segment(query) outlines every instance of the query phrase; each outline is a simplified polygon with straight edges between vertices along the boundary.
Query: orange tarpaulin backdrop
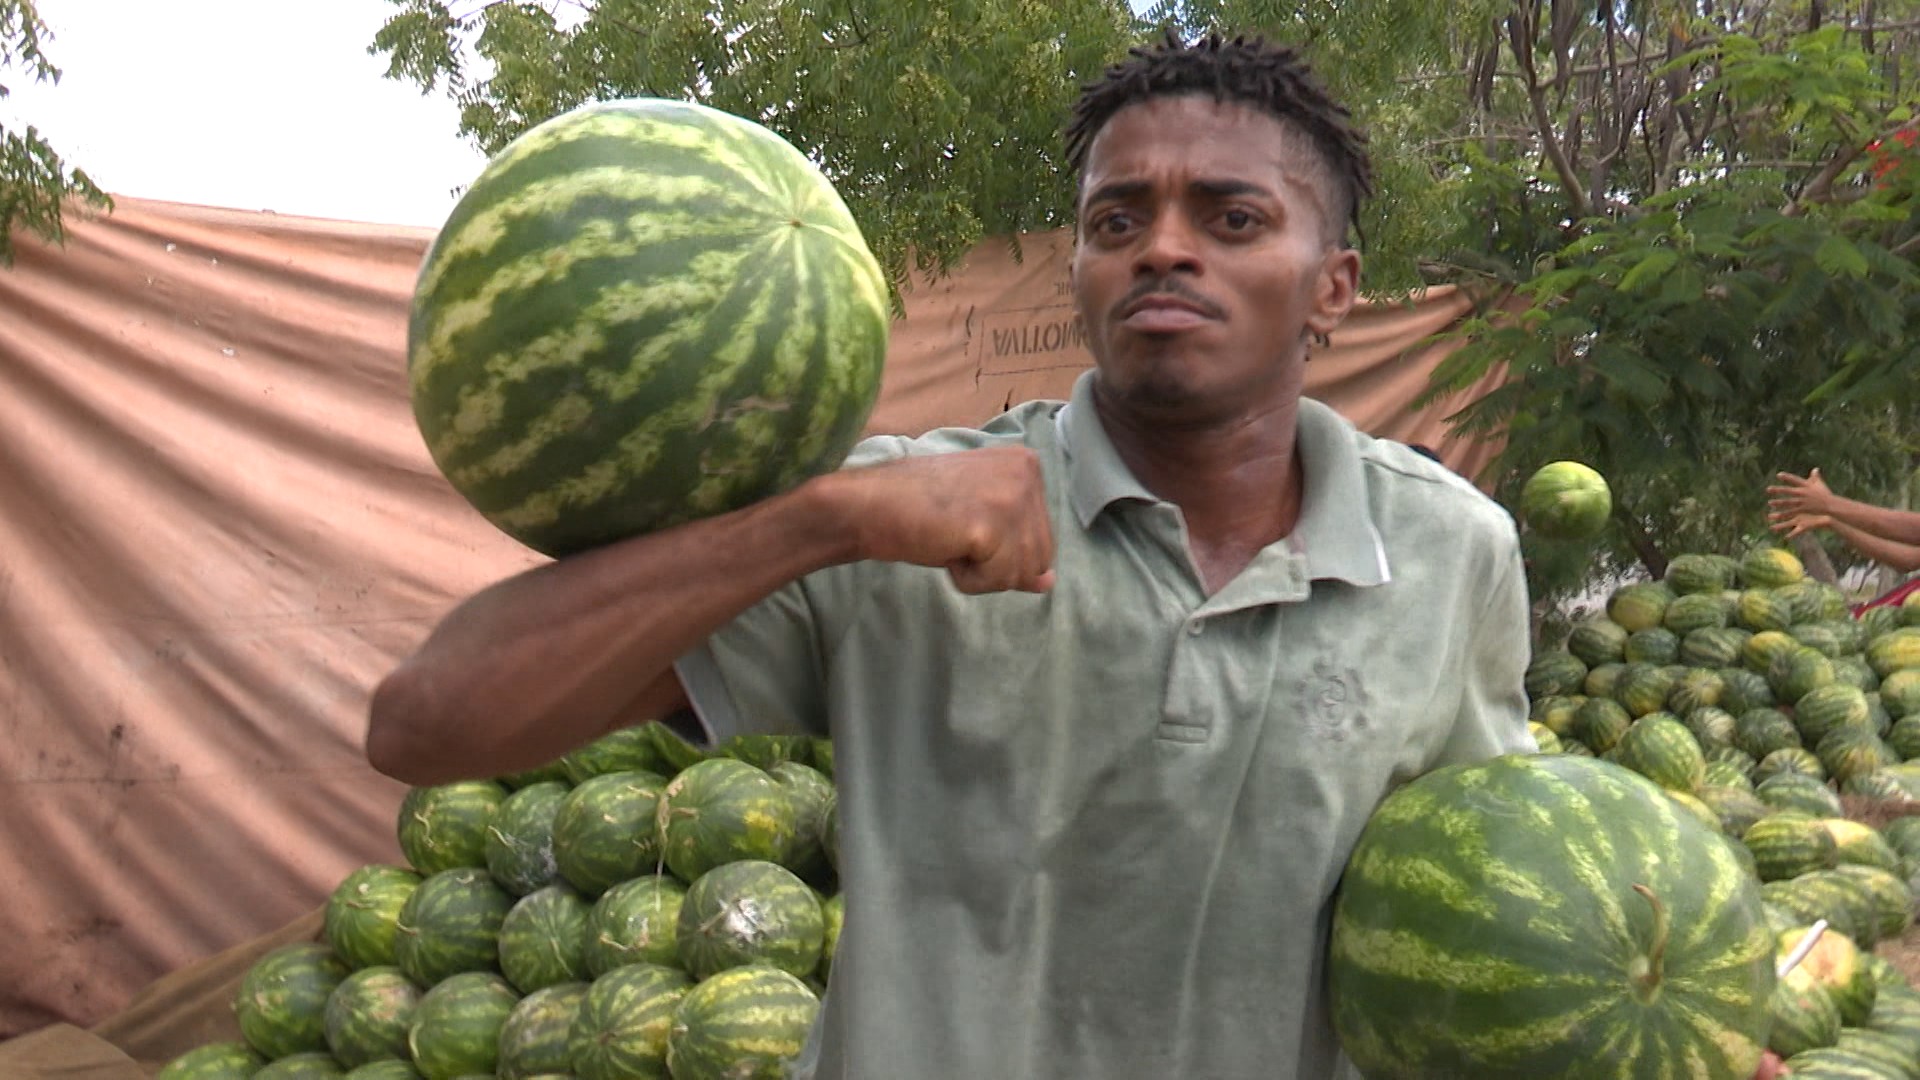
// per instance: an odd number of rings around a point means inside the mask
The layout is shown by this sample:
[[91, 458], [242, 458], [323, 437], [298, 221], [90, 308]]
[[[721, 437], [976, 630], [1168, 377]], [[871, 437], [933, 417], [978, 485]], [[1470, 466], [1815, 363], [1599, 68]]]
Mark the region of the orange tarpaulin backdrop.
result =
[[[431, 232], [121, 199], [111, 216], [72, 219], [64, 249], [21, 240], [16, 267], [0, 272], [0, 724], [0, 863], [8, 872], [6, 948], [0, 948], [0, 1038], [61, 1021], [87, 1026], [113, 1014], [155, 978], [311, 913], [354, 866], [399, 859], [393, 823], [403, 788], [369, 770], [360, 752], [369, 690], [459, 597], [539, 560], [483, 523], [437, 476], [414, 429], [407, 402], [402, 354], [410, 289]], [[1020, 262], [1001, 244], [984, 245], [955, 276], [909, 289], [872, 429], [899, 433], [987, 419], [1012, 401], [1061, 396], [1087, 361], [1065, 294], [1065, 237], [1027, 236]], [[1414, 303], [1364, 306], [1309, 366], [1309, 390], [1372, 432], [1439, 447], [1457, 469], [1477, 469], [1491, 448], [1449, 442], [1437, 409], [1417, 416], [1407, 408], [1441, 353], [1418, 344], [1468, 311], [1466, 298], [1441, 289]]]

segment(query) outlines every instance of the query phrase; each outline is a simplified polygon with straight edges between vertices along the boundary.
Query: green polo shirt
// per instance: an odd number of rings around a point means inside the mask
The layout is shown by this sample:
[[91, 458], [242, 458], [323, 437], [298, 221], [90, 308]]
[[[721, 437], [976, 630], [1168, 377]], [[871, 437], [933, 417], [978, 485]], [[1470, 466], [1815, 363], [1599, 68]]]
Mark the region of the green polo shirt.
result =
[[1364, 821], [1390, 788], [1443, 764], [1532, 749], [1522, 679], [1529, 652], [1526, 590], [1511, 517], [1465, 481], [1401, 445], [1369, 438], [1322, 404], [1303, 400], [1297, 430], [1306, 486], [1298, 528], [1210, 597], [1188, 552], [1180, 509], [1149, 494], [1122, 463], [1091, 405], [1089, 373], [1067, 401], [1023, 404], [983, 428], [868, 440], [848, 465], [1003, 444], [1029, 446], [1042, 461], [1057, 543], [1055, 588], [1047, 594], [962, 595], [943, 570], [872, 562], [813, 573], [743, 614], [678, 666], [698, 714], [716, 739], [742, 732], [829, 732], [835, 740], [845, 914], [829, 995], [799, 1075], [829, 1080], [1170, 1080], [1317, 1080], [1335, 1075], [1338, 1057], [1322, 987], [1331, 894]]

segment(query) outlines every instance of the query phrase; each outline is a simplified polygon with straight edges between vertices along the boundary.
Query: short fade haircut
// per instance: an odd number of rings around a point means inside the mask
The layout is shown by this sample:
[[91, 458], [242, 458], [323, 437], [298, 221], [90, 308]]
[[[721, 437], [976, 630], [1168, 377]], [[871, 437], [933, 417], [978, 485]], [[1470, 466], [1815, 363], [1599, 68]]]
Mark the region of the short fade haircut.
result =
[[1159, 44], [1130, 48], [1127, 59], [1110, 67], [1100, 80], [1083, 87], [1065, 134], [1067, 160], [1081, 177], [1095, 136], [1116, 113], [1128, 106], [1156, 98], [1208, 94], [1217, 102], [1238, 102], [1260, 109], [1306, 137], [1318, 152], [1326, 194], [1331, 197], [1328, 226], [1335, 242], [1344, 244], [1349, 229], [1359, 234], [1358, 209], [1372, 192], [1372, 172], [1364, 134], [1353, 125], [1349, 111], [1333, 100], [1296, 49], [1241, 37], [1226, 40], [1214, 33], [1187, 45], [1170, 25]]

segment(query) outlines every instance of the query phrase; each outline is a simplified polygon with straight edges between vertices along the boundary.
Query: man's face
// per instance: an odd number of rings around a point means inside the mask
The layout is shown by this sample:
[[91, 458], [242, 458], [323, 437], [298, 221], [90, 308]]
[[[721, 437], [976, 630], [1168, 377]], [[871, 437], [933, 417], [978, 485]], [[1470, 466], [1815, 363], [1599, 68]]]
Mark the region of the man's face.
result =
[[1354, 302], [1359, 270], [1358, 254], [1340, 247], [1329, 224], [1325, 167], [1307, 138], [1258, 108], [1200, 95], [1151, 99], [1116, 112], [1091, 143], [1083, 172], [1072, 275], [1075, 298], [1097, 364], [1102, 398], [1125, 408], [1174, 422], [1214, 422], [1261, 412], [1298, 397], [1307, 336], [1330, 332]]

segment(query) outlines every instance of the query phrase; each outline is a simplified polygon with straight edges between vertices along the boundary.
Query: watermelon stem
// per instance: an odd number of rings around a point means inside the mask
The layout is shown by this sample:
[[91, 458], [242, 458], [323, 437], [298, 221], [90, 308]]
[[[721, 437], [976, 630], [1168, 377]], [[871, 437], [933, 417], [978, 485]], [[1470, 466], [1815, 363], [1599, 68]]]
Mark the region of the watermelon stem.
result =
[[1663, 977], [1664, 956], [1670, 933], [1670, 925], [1667, 911], [1650, 887], [1635, 883], [1632, 888], [1646, 899], [1653, 911], [1653, 938], [1644, 961], [1645, 969], [1634, 971], [1634, 982], [1643, 1000], [1651, 1000], [1658, 993]]

